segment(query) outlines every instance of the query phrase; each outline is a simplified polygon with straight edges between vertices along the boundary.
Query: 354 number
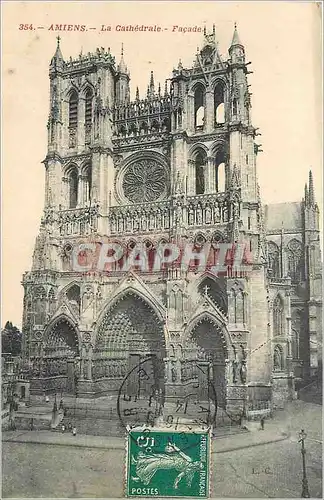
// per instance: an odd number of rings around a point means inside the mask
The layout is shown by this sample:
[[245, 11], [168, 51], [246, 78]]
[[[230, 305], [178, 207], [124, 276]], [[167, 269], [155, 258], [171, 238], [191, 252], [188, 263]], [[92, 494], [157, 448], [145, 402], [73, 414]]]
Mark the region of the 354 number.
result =
[[19, 24], [19, 30], [32, 30], [34, 29], [32, 24]]

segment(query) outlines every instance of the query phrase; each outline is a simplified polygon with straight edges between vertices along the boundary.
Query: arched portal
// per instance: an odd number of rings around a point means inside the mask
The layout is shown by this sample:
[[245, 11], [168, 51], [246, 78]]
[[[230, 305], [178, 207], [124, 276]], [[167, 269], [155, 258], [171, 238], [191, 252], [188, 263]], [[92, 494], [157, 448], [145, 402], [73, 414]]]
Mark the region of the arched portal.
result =
[[50, 379], [55, 378], [55, 384], [50, 382], [47, 384], [52, 390], [70, 393], [75, 393], [77, 389], [77, 384], [80, 374], [79, 342], [77, 333], [75, 329], [67, 318], [61, 317], [51, 326], [45, 339], [42, 362], [42, 370], [44, 378]]
[[217, 407], [225, 408], [226, 404], [226, 365], [227, 353], [226, 342], [220, 326], [214, 321], [207, 316], [198, 323], [192, 329], [186, 344], [186, 349], [196, 353], [197, 363], [197, 382], [200, 401], [205, 401], [209, 398], [213, 398], [212, 394], [216, 393], [217, 403]]
[[[127, 294], [118, 302], [108, 309], [99, 327], [94, 353], [94, 360], [92, 377], [105, 392], [111, 390], [116, 393], [122, 384], [123, 379], [127, 376], [127, 382], [124, 386], [128, 396], [148, 397], [157, 390], [164, 392], [164, 360], [166, 354], [163, 324], [151, 306], [137, 295], [133, 294]], [[142, 362], [149, 359], [145, 364], [145, 373], [138, 368]]]

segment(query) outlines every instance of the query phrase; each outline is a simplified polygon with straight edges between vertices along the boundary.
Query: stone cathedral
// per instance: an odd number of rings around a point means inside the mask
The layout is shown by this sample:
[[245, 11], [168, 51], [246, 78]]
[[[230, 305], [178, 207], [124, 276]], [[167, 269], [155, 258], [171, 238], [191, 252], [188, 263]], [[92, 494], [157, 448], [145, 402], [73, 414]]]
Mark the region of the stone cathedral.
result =
[[[50, 93], [47, 154], [44, 160], [45, 180], [45, 207], [34, 249], [32, 269], [24, 275], [23, 352], [29, 367], [31, 394], [37, 397], [47, 393], [73, 394], [81, 398], [114, 397], [129, 372], [128, 390], [144, 398], [158, 390], [165, 400], [191, 394], [194, 385], [200, 400], [208, 400], [210, 380], [216, 390], [218, 407], [240, 412], [248, 404], [267, 402], [276, 405], [294, 397], [296, 384], [305, 384], [321, 368], [321, 260], [319, 234], [319, 211], [315, 200], [311, 171], [299, 201], [265, 206], [262, 202], [258, 181], [256, 161], [262, 146], [257, 142], [258, 130], [252, 125], [250, 86], [248, 82], [249, 64], [236, 27], [226, 58], [220, 56], [214, 30], [203, 34], [202, 46], [193, 57], [193, 65], [186, 69], [180, 61], [164, 85], [156, 85], [153, 72], [148, 77], [147, 94], [142, 98], [137, 87], [134, 101], [130, 96], [130, 75], [122, 53], [118, 65], [109, 50], [102, 48], [74, 59], [63, 59], [59, 40], [49, 67]], [[184, 269], [173, 266], [141, 272], [135, 265], [126, 272], [118, 262], [107, 270], [76, 271], [70, 264], [74, 245], [83, 240], [100, 245], [105, 238], [123, 245], [126, 256], [139, 242], [146, 248], [149, 261], [158, 245], [165, 242], [190, 242], [196, 250], [208, 242], [215, 258], [221, 244], [243, 242], [250, 252], [246, 272], [233, 271], [229, 264], [226, 273], [217, 276], [207, 268], [199, 273], [193, 264]], [[145, 360], [150, 360], [150, 382], [136, 386], [136, 369]], [[208, 365], [208, 373], [200, 370], [199, 364]]]

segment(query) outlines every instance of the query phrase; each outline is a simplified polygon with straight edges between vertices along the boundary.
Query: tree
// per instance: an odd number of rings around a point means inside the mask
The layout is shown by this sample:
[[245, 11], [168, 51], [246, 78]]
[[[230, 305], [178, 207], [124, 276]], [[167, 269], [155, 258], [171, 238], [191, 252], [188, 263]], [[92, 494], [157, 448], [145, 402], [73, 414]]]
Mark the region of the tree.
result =
[[22, 334], [19, 329], [15, 326], [9, 321], [7, 321], [4, 328], [1, 333], [2, 354], [9, 353], [13, 356], [18, 356], [21, 354], [22, 340]]

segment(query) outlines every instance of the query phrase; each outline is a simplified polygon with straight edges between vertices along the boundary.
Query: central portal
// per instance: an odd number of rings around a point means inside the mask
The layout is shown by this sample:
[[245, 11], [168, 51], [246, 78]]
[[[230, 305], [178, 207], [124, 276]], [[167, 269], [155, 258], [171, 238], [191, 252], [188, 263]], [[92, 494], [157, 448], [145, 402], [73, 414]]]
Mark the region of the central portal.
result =
[[157, 392], [164, 393], [164, 361], [166, 353], [163, 324], [151, 306], [143, 299], [133, 293], [125, 296], [107, 312], [99, 328], [95, 351], [93, 379], [99, 382], [101, 388], [106, 386], [105, 392], [117, 392], [122, 382], [126, 376], [127, 382], [123, 385], [128, 397], [148, 398]]

